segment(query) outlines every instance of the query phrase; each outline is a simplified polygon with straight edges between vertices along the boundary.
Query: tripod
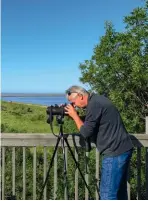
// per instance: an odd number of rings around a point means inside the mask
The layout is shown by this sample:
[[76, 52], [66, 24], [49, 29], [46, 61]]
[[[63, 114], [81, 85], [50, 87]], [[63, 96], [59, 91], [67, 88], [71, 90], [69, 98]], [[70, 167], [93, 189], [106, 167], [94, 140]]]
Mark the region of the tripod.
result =
[[39, 199], [41, 200], [43, 195], [44, 189], [47, 183], [50, 171], [52, 167], [55, 155], [57, 151], [59, 143], [60, 143], [61, 140], [62, 142], [63, 157], [64, 161], [64, 183], [65, 191], [67, 199], [68, 199], [68, 194], [67, 177], [67, 171], [66, 164], [65, 147], [65, 142], [67, 146], [75, 163], [76, 167], [77, 167], [86, 187], [88, 190], [90, 197], [92, 197], [91, 194], [91, 192], [89, 188], [81, 171], [78, 163], [69, 144], [67, 139], [68, 135], [64, 135], [63, 132], [62, 120], [61, 120], [57, 122], [60, 124], [60, 131], [58, 136], [56, 145], [51, 159], [47, 173], [46, 178], [42, 187], [41, 194], [40, 192], [40, 197]]

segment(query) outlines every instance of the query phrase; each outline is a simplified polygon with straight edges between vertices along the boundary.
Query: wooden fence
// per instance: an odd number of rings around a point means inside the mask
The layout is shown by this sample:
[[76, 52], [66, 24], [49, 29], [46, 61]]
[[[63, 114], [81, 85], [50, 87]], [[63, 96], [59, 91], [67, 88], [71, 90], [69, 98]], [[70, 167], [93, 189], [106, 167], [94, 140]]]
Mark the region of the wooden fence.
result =
[[[22, 186], [23, 190], [22, 195], [22, 199], [25, 200], [26, 198], [26, 168], [27, 170], [26, 163], [26, 147], [33, 147], [33, 187], [32, 192], [33, 190], [33, 195], [32, 199], [35, 200], [37, 199], [36, 194], [36, 174], [37, 170], [36, 166], [37, 162], [37, 147], [42, 147], [44, 151], [43, 152], [43, 172], [44, 182], [46, 177], [47, 171], [47, 150], [46, 152], [47, 147], [54, 147], [57, 142], [57, 138], [50, 134], [42, 134], [16, 133], [18, 134], [10, 133], [2, 133], [1, 136], [1, 195], [2, 200], [6, 199], [5, 184], [5, 157], [6, 159], [5, 152], [6, 148], [8, 147], [12, 149], [12, 194], [15, 195], [16, 193], [16, 171], [18, 171], [16, 168], [16, 147], [22, 147], [22, 169], [23, 167]], [[148, 199], [148, 134], [148, 116], [146, 119], [146, 134], [137, 134], [131, 135], [131, 139], [137, 150], [137, 199], [140, 199], [141, 173], [140, 174], [141, 158], [141, 147], [145, 147], [146, 152], [145, 159], [146, 164], [145, 167], [146, 183], [145, 187], [146, 193], [146, 199]], [[57, 152], [54, 158], [54, 181], [53, 185], [54, 193], [53, 197], [55, 200], [57, 196], [56, 194], [58, 185], [57, 162]], [[75, 172], [75, 200], [79, 199], [78, 173], [79, 175], [78, 168]], [[98, 151], [96, 149], [96, 170], [95, 175], [98, 182], [99, 180], [99, 161], [100, 156]], [[80, 146], [79, 141], [79, 137], [77, 136], [73, 139], [71, 135], [68, 138], [69, 145], [72, 147], [74, 146], [74, 142], [78, 147]], [[85, 199], [88, 200], [89, 198], [89, 192], [85, 186]], [[43, 199], [46, 200], [47, 198], [47, 190], [46, 186], [44, 190]], [[66, 145], [65, 147], [66, 163], [69, 161], [67, 159], [68, 155], [68, 150]], [[85, 177], [87, 184], [89, 184], [89, 176], [86, 172]], [[128, 197], [130, 200], [130, 185], [128, 182]], [[75, 149], [74, 153], [76, 160], [79, 161], [77, 152]], [[63, 199], [68, 200], [66, 190]], [[95, 195], [96, 201], [99, 197], [96, 190]], [[86, 153], [87, 158], [90, 153]], [[58, 145], [61, 146], [61, 144]], [[98, 184], [99, 186], [99, 181]]]

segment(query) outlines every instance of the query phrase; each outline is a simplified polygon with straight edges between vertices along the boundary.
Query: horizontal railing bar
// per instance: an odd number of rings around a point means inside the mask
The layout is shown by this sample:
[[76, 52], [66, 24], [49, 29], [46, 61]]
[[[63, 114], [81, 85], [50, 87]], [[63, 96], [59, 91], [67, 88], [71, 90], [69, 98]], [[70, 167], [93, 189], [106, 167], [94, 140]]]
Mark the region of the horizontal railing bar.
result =
[[[58, 138], [51, 134], [35, 134], [23, 133], [2, 133], [1, 136], [1, 146], [16, 146], [14, 147], [21, 146], [25, 147], [32, 146], [55, 146], [57, 139]], [[130, 135], [132, 141], [135, 146], [139, 147], [143, 146], [144, 147], [148, 147], [148, 135], [144, 134], [132, 134], [134, 135]], [[70, 146], [73, 146], [73, 139], [71, 135], [70, 136], [69, 134], [68, 139]], [[75, 142], [77, 146], [80, 146], [79, 141], [79, 137], [77, 136], [78, 134], [75, 137]], [[61, 146], [60, 143], [59, 146]]]
[[[15, 133], [17, 134], [11, 133], [3, 133], [1, 136], [1, 146], [24, 146], [22, 147], [29, 146], [55, 146], [55, 145], [57, 141], [57, 137], [51, 134], [31, 134], [25, 133], [27, 134], [21, 133]], [[71, 147], [73, 144], [73, 139], [70, 135], [68, 138], [68, 140]], [[78, 145], [76, 146], [80, 146], [79, 143], [79, 138], [77, 135], [75, 138], [75, 143]], [[61, 146], [61, 144], [58, 145]]]

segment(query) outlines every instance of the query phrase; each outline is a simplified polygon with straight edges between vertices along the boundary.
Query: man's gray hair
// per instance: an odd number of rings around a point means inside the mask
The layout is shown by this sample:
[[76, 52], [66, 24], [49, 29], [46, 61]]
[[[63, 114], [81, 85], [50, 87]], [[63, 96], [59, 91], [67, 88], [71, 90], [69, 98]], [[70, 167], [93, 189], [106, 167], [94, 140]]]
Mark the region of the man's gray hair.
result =
[[79, 93], [83, 95], [88, 95], [89, 93], [86, 89], [80, 86], [74, 85], [70, 87], [66, 90], [66, 95], [70, 95], [72, 93]]

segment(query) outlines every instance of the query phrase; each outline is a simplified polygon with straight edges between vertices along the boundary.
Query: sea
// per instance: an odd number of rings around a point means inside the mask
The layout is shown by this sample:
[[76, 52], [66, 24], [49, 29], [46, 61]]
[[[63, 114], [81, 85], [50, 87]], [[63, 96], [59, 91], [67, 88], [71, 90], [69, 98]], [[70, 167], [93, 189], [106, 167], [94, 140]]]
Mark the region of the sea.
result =
[[22, 97], [16, 96], [18, 97], [12, 96], [8, 97], [10, 96], [4, 97], [2, 95], [1, 100], [2, 100], [10, 102], [15, 102], [29, 104], [41, 105], [48, 106], [57, 104], [58, 105], [68, 103], [68, 102], [65, 96], [47, 96], [49, 97], [45, 96], [44, 98], [44, 96], [40, 96], [39, 98], [39, 96], [35, 97], [36, 96], [30, 97], [32, 96], [26, 97]]

